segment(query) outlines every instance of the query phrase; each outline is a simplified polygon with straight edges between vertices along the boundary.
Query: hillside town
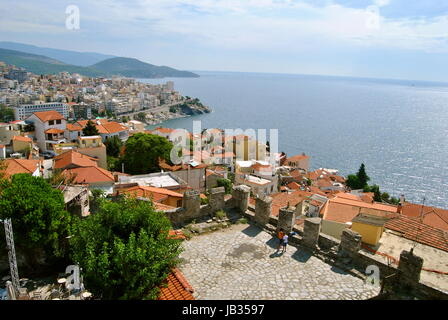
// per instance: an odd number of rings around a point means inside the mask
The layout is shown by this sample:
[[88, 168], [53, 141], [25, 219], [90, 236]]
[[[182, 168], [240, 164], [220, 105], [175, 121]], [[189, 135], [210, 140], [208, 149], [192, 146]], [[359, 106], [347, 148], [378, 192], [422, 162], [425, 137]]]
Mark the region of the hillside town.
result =
[[[353, 273], [356, 265], [378, 264], [383, 276], [393, 275], [400, 287], [405, 284], [411, 287], [414, 296], [446, 298], [448, 291], [448, 210], [409, 202], [404, 194], [395, 202], [366, 189], [366, 182], [357, 190], [334, 168], [312, 169], [312, 157], [304, 153], [289, 155], [282, 152], [270, 152], [270, 146], [247, 134], [227, 135], [225, 130], [216, 128], [197, 133], [187, 133], [188, 141], [180, 151], [181, 162], [174, 163], [160, 151], [151, 168], [140, 161], [153, 150], [162, 150], [162, 145], [172, 147], [180, 142], [175, 129], [160, 127], [150, 130], [145, 129], [145, 119], [121, 121], [118, 115], [133, 113], [167, 104], [182, 102], [185, 98], [175, 91], [173, 81], [162, 85], [146, 85], [130, 79], [97, 79], [68, 74], [38, 76], [2, 65], [0, 69], [0, 102], [14, 109], [14, 119], [0, 124], [0, 157], [2, 161], [2, 176], [13, 183], [16, 175], [25, 174], [45, 181], [62, 194], [65, 209], [70, 215], [84, 219], [94, 215], [98, 194], [112, 201], [121, 197], [130, 197], [140, 202], [150, 202], [158, 212], [163, 212], [172, 224], [170, 237], [183, 240], [194, 251], [194, 243], [221, 230], [234, 228], [235, 221], [244, 224], [253, 223], [262, 233], [275, 235], [279, 228], [290, 234], [290, 243], [308, 248], [312, 254], [326, 263], [330, 260]], [[231, 294], [211, 297], [193, 265], [173, 268], [157, 298], [168, 299], [232, 298]], [[9, 282], [10, 260], [3, 255], [0, 259], [0, 274], [11, 299], [82, 299], [91, 295], [62, 294], [57, 285], [23, 290], [22, 282]], [[371, 298], [381, 293], [366, 291], [358, 294], [331, 297], [352, 299]], [[270, 295], [260, 292], [265, 299], [277, 299], [275, 292]], [[365, 171], [360, 169], [356, 178], [362, 179]], [[58, 284], [64, 284], [66, 277], [58, 277]], [[12, 226], [19, 233], [20, 226]], [[194, 254], [188, 250], [182, 254]], [[19, 273], [22, 267], [19, 260]]]
[[81, 120], [99, 116], [123, 120], [132, 117], [149, 124], [153, 124], [177, 117], [210, 111], [207, 107], [202, 105], [198, 100], [183, 96], [178, 92], [174, 90], [174, 81], [168, 81], [164, 84], [146, 84], [131, 78], [116, 77], [111, 79], [101, 78], [92, 78], [65, 72], [53, 75], [37, 75], [12, 65], [8, 65], [0, 61], [0, 103], [14, 110], [14, 121], [24, 120], [34, 112], [55, 110], [62, 114], [67, 121]]

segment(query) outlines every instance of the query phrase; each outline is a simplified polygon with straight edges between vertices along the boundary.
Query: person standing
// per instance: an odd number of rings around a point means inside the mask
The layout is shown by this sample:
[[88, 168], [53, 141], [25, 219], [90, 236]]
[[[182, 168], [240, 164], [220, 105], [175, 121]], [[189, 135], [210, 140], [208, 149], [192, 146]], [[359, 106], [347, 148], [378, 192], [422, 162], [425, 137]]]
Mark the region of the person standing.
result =
[[283, 237], [282, 242], [283, 249], [282, 252], [285, 252], [286, 250], [286, 248], [288, 244], [288, 238], [289, 238], [287, 234], [286, 233]]
[[277, 234], [278, 240], [279, 238], [279, 243], [277, 249], [277, 251], [279, 251], [283, 243], [283, 239], [285, 235], [285, 233], [283, 229], [281, 227]]

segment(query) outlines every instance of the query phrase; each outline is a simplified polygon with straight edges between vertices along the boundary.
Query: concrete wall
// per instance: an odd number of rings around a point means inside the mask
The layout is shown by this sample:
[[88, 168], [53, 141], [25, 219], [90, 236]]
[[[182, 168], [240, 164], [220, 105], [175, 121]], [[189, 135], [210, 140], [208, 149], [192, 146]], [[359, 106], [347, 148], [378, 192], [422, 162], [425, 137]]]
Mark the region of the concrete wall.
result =
[[76, 151], [83, 154], [93, 157], [98, 159], [98, 166], [102, 168], [107, 170], [107, 157], [106, 148], [107, 147], [103, 146], [102, 147], [84, 148], [78, 148]]
[[347, 228], [347, 226], [345, 223], [341, 223], [327, 220], [322, 220], [321, 232], [338, 239], [339, 239], [340, 241], [343, 230]]

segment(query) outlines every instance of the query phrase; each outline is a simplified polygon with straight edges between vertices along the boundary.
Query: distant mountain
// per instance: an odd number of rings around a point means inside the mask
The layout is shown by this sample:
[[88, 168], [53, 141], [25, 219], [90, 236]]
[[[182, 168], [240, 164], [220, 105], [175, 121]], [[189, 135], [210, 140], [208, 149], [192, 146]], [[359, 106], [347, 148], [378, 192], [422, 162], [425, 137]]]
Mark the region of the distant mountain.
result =
[[37, 55], [41, 55], [55, 59], [60, 61], [66, 64], [80, 66], [89, 66], [93, 64], [97, 63], [103, 60], [115, 57], [115, 56], [91, 52], [81, 52], [64, 50], [42, 47], [20, 43], [12, 42], [0, 41], [0, 48], [24, 52]]
[[127, 77], [144, 78], [152, 78], [175, 77], [200, 77], [198, 75], [188, 71], [181, 71], [165, 66], [157, 66], [132, 58], [116, 57], [118, 58], [113, 58], [102, 61], [91, 66], [92, 68], [106, 72], [115, 75], [119, 75]]
[[23, 68], [30, 72], [37, 74], [53, 74], [63, 72], [78, 73], [85, 76], [96, 77], [110, 77], [114, 75], [136, 78], [152, 78], [175, 77], [198, 77], [200, 76], [188, 71], [181, 71], [165, 66], [157, 66], [140, 61], [136, 59], [119, 57], [110, 58], [89, 66], [80, 66], [72, 64], [68, 64], [56, 59], [47, 56], [28, 53], [15, 50], [5, 49], [0, 48], [0, 61]]
[[93, 68], [66, 64], [60, 61], [40, 55], [31, 54], [13, 50], [0, 49], [0, 61], [23, 68], [30, 72], [37, 74], [53, 74], [66, 71], [72, 73], [78, 73], [87, 76], [95, 77], [102, 76], [106, 76], [105, 72], [93, 69]]

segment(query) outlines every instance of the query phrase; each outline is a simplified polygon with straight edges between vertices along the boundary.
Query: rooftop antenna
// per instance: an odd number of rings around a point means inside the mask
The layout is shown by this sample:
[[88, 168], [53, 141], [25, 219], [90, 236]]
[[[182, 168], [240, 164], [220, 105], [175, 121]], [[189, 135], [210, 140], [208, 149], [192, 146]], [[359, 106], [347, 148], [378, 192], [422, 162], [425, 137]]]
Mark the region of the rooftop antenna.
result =
[[0, 220], [4, 225], [6, 241], [8, 252], [8, 256], [12, 285], [15, 292], [15, 296], [18, 296], [20, 292], [20, 285], [17, 264], [13, 235], [12, 225], [11, 218], [6, 218], [8, 219]]
[[[421, 231], [421, 227], [418, 227], [417, 233], [416, 236], [416, 241], [415, 239], [412, 247], [410, 251], [411, 255], [412, 254], [415, 247], [416, 247], [419, 236], [422, 230]], [[425, 195], [422, 200], [422, 203], [420, 213], [420, 218], [419, 216], [420, 223], [423, 223], [423, 214], [424, 206], [426, 199]]]

